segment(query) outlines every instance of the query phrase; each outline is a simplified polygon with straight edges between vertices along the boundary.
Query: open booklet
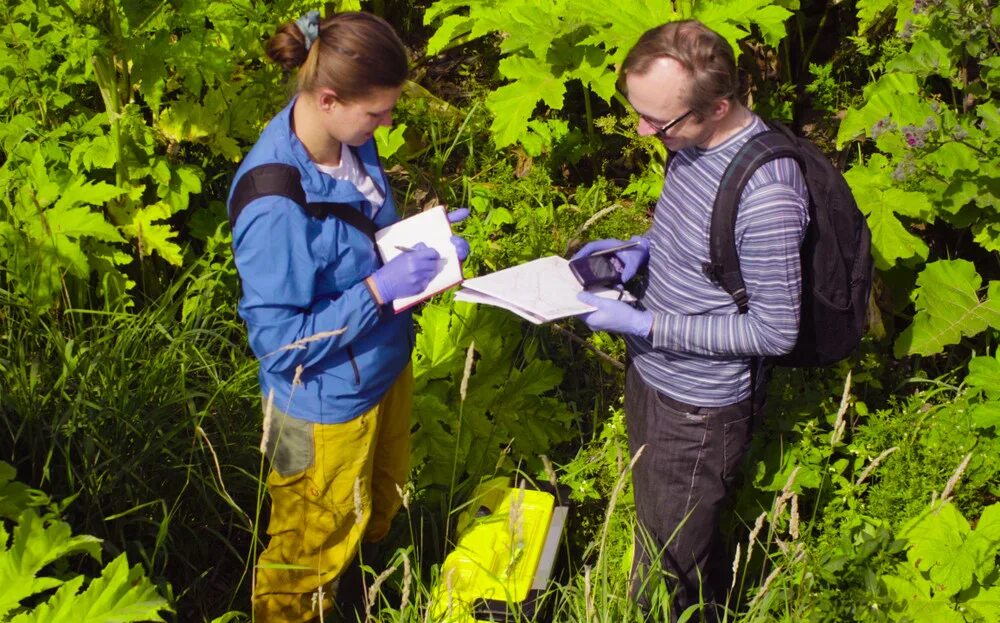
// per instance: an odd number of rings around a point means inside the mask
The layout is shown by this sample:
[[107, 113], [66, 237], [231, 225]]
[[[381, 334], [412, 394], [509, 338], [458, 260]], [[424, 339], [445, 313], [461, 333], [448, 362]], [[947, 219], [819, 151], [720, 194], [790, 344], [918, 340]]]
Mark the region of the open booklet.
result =
[[[535, 324], [540, 324], [564, 317], [588, 313], [596, 309], [577, 300], [577, 295], [584, 290], [570, 270], [568, 260], [557, 256], [548, 256], [483, 276], [465, 280], [456, 295], [454, 300], [489, 305], [504, 308]], [[633, 296], [623, 290], [607, 288], [591, 288], [591, 293], [602, 297], [630, 302], [635, 300]]]
[[436, 274], [425, 289], [416, 295], [399, 298], [393, 301], [394, 310], [398, 313], [455, 285], [462, 282], [462, 267], [451, 239], [452, 233], [450, 224], [447, 218], [444, 206], [437, 206], [397, 222], [376, 232], [375, 236], [376, 246], [383, 262], [388, 262], [420, 242], [437, 250], [440, 255], [441, 270]]

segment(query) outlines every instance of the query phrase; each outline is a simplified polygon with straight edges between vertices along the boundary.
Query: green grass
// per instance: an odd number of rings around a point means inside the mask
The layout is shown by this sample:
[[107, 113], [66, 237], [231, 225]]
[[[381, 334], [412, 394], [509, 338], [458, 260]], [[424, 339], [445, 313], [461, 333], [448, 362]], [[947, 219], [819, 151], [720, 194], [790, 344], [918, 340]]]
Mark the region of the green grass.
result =
[[198, 307], [184, 296], [198, 280], [192, 270], [158, 299], [135, 312], [102, 312], [71, 310], [39, 316], [1, 292], [5, 312], [0, 319], [0, 371], [3, 377], [0, 416], [0, 452], [17, 468], [20, 478], [64, 501], [64, 514], [77, 530], [103, 538], [108, 553], [128, 552], [131, 560], [142, 561], [153, 577], [171, 583], [185, 621], [246, 596], [240, 582], [250, 548], [259, 466], [259, 413], [256, 404], [256, 368], [229, 300], [220, 291], [218, 304]]

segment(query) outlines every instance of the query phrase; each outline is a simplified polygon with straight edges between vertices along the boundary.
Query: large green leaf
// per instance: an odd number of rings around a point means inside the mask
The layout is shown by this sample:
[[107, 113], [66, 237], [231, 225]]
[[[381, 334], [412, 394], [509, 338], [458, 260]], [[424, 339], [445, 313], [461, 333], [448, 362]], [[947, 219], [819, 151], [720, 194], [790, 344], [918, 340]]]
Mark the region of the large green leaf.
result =
[[930, 579], [939, 586], [940, 590], [952, 595], [970, 587], [982, 561], [987, 540], [968, 538], [971, 532], [968, 522], [951, 503], [946, 503], [926, 512], [902, 530], [901, 535], [910, 541], [906, 556], [916, 568], [929, 574]]
[[912, 46], [908, 52], [895, 57], [887, 66], [887, 71], [896, 71], [913, 73], [923, 78], [933, 75], [937, 75], [950, 78], [954, 72], [948, 50], [944, 46], [938, 39], [932, 37], [925, 32], [921, 32], [914, 38]]
[[0, 619], [17, 607], [22, 600], [62, 584], [62, 580], [50, 577], [37, 577], [38, 573], [49, 564], [63, 557], [78, 553], [85, 553], [98, 560], [100, 556], [100, 539], [89, 536], [73, 536], [69, 525], [61, 521], [41, 519], [32, 509], [23, 512], [13, 533], [13, 542], [8, 544], [9, 536], [0, 521], [0, 611]]
[[[435, 32], [427, 42], [426, 55], [435, 55], [451, 46], [466, 43], [475, 20], [465, 15], [453, 14], [444, 17]], [[426, 22], [432, 9], [428, 10], [424, 17]], [[443, 3], [439, 2], [431, 6], [440, 8]]]
[[982, 621], [1000, 621], [1000, 586], [992, 586], [977, 591], [976, 595], [965, 602], [964, 607], [978, 615]]
[[915, 304], [917, 312], [911, 326], [904, 330], [895, 343], [894, 350], [897, 357], [913, 354], [929, 355], [941, 352], [945, 346], [958, 343], [962, 337], [975, 336], [990, 327], [1000, 327], [1000, 281], [990, 282], [986, 300], [981, 300], [979, 294], [982, 280], [972, 263], [964, 260], [942, 260], [928, 264], [918, 277], [915, 293]]
[[990, 398], [1000, 398], [1000, 352], [992, 356], [980, 356], [972, 358], [968, 365], [968, 373], [965, 378], [965, 383], [975, 392], [981, 392]]
[[876, 123], [888, 117], [899, 127], [909, 124], [918, 126], [935, 113], [929, 103], [919, 95], [920, 89], [915, 74], [904, 72], [893, 72], [885, 74], [864, 89], [864, 105], [859, 109], [849, 108], [839, 128], [836, 141], [838, 149], [842, 149], [845, 143], [860, 136], [870, 136]]
[[[49, 234], [60, 235], [75, 239], [92, 238], [107, 242], [123, 242], [124, 239], [116, 228], [106, 220], [102, 213], [94, 211], [86, 207], [61, 207], [62, 200], [53, 209], [46, 212], [45, 217], [46, 223], [43, 227], [47, 230]], [[45, 234], [39, 232], [39, 238], [44, 239]]]
[[177, 237], [179, 232], [169, 225], [155, 222], [159, 218], [157, 214], [151, 217], [146, 211], [140, 211], [129, 225], [123, 227], [122, 229], [131, 235], [138, 243], [141, 256], [148, 256], [155, 253], [174, 266], [178, 266], [182, 264], [183, 257], [181, 248], [173, 239]]
[[167, 601], [159, 595], [154, 584], [147, 578], [139, 565], [129, 568], [125, 554], [121, 554], [105, 567], [100, 577], [93, 580], [83, 592], [79, 592], [85, 578], [80, 575], [62, 585], [50, 599], [33, 610], [14, 617], [9, 623], [128, 623], [142, 621], [164, 621], [159, 612], [168, 609]]
[[892, 186], [889, 163], [885, 156], [874, 153], [864, 165], [857, 165], [848, 171], [845, 175], [860, 209], [866, 214], [872, 234], [873, 253], [878, 269], [887, 270], [901, 260], [926, 259], [929, 250], [925, 242], [906, 228], [896, 215], [900, 213], [913, 218], [930, 219], [932, 215], [932, 207], [925, 195], [915, 191], [904, 191]]
[[538, 102], [543, 101], [551, 108], [558, 109], [562, 107], [565, 90], [565, 84], [563, 80], [553, 75], [545, 63], [536, 59], [525, 57], [509, 57], [501, 61], [501, 70], [504, 75], [513, 79], [513, 83], [501, 87], [487, 97], [487, 107], [495, 115], [491, 128], [496, 144], [501, 147], [515, 143], [526, 130], [530, 119]]
[[864, 32], [877, 20], [884, 11], [891, 9], [898, 26], [902, 26], [905, 20], [909, 17], [914, 6], [913, 0], [857, 0], [858, 32]]
[[6, 462], [0, 461], [0, 518], [14, 520], [29, 508], [48, 504], [48, 497], [43, 493], [33, 489], [22, 483], [15, 481], [16, 470]]
[[658, 0], [634, 0], [626, 2], [609, 2], [605, 0], [576, 0], [573, 8], [580, 11], [582, 21], [593, 24], [597, 27], [596, 32], [583, 41], [583, 43], [602, 47], [609, 55], [608, 66], [619, 66], [630, 48], [646, 30], [680, 17], [690, 17], [681, 15], [674, 10], [671, 3]]
[[416, 337], [414, 364], [414, 371], [418, 389], [429, 380], [440, 377], [456, 369], [464, 352], [460, 352], [460, 343], [450, 331], [452, 314], [447, 306], [435, 304], [427, 304], [423, 309], [419, 317], [420, 330]]
[[886, 575], [881, 578], [894, 602], [901, 603], [903, 608], [893, 608], [890, 613], [891, 620], [925, 621], [937, 623], [966, 623], [966, 619], [956, 609], [948, 595], [942, 592], [934, 592], [932, 584], [915, 571], [908, 569], [902, 564], [896, 575]]
[[425, 13], [425, 23], [439, 23], [428, 47], [428, 54], [434, 54], [449, 46], [492, 33], [500, 34], [500, 51], [507, 56], [500, 63], [500, 75], [513, 81], [495, 91], [486, 102], [495, 117], [491, 130], [497, 146], [507, 146], [528, 137], [533, 154], [543, 151], [542, 138], [530, 132], [528, 123], [541, 100], [552, 110], [561, 110], [567, 81], [577, 80], [607, 102], [615, 96], [616, 68], [644, 31], [679, 17], [698, 17], [721, 34], [739, 55], [738, 40], [745, 38], [755, 26], [767, 44], [776, 46], [785, 36], [784, 23], [791, 13], [775, 0], [722, 0], [682, 3], [676, 9], [669, 3], [652, 0], [624, 0], [617, 2], [594, 0], [554, 0], [540, 4], [531, 0], [437, 0]]
[[739, 55], [738, 43], [749, 34], [749, 25], [755, 25], [759, 28], [765, 43], [776, 47], [785, 36], [785, 21], [791, 16], [791, 12], [770, 0], [724, 0], [697, 3], [693, 15], [725, 38], [734, 49], [735, 54]]

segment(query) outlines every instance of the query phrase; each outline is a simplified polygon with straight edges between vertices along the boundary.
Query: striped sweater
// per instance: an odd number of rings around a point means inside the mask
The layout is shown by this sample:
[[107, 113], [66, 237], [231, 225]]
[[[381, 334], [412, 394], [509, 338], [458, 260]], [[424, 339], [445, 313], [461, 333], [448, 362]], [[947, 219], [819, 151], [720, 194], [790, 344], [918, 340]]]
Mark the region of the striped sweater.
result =
[[734, 155], [750, 137], [767, 129], [761, 118], [754, 116], [750, 125], [712, 149], [687, 148], [671, 156], [666, 180], [655, 210], [652, 226], [646, 235], [650, 241], [649, 282], [640, 304], [653, 313], [652, 339], [627, 337], [634, 365], [647, 384], [677, 400], [700, 406], [717, 407], [736, 403], [750, 396], [750, 367], [754, 357], [784, 354], [794, 347], [798, 329], [801, 286], [799, 251], [808, 220], [808, 192], [798, 166], [790, 158], [773, 161], [760, 168], [751, 178], [741, 197], [735, 231], [741, 270], [749, 296], [749, 313], [740, 314], [731, 296], [704, 274], [701, 266], [709, 260], [709, 237], [712, 209], [720, 178]]

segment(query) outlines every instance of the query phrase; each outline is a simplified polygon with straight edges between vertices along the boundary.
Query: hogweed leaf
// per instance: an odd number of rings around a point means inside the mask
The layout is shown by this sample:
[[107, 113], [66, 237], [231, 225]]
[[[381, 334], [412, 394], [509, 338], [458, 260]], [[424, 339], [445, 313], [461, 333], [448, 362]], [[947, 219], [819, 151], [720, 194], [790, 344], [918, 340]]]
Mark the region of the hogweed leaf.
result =
[[972, 597], [963, 603], [964, 607], [978, 615], [982, 621], [1000, 621], [1000, 586], [989, 586], [991, 587], [981, 589]]
[[957, 343], [964, 337], [975, 336], [990, 327], [1000, 327], [1000, 281], [990, 281], [986, 300], [980, 300], [979, 295], [982, 280], [971, 262], [964, 260], [941, 260], [927, 264], [917, 279], [917, 287], [915, 291], [915, 304], [917, 312], [911, 325], [901, 333], [894, 346], [896, 357], [914, 354], [929, 355], [941, 352], [945, 346]]
[[509, 57], [500, 62], [502, 74], [515, 81], [501, 87], [487, 97], [487, 106], [494, 115], [494, 120], [491, 127], [495, 143], [500, 147], [513, 144], [526, 132], [529, 120], [538, 102], [542, 99], [550, 108], [558, 109], [562, 108], [565, 84], [560, 78], [554, 77], [544, 63], [535, 59], [523, 57]]
[[736, 55], [740, 53], [738, 43], [749, 34], [749, 27], [752, 23], [759, 27], [765, 43], [774, 47], [786, 36], [785, 23], [792, 12], [770, 0], [723, 0], [725, 1], [701, 2], [696, 4], [693, 17], [695, 17], [717, 32], [730, 43]]
[[168, 225], [153, 222], [162, 218], [162, 211], [157, 209], [160, 204], [155, 204], [148, 209], [142, 209], [137, 212], [130, 223], [122, 227], [123, 231], [136, 240], [141, 256], [146, 256], [156, 253], [172, 265], [178, 266], [182, 264], [183, 256], [180, 246], [172, 240], [178, 236], [178, 232]]
[[[867, 218], [872, 237], [872, 251], [877, 267], [882, 270], [887, 270], [900, 261], [916, 259], [923, 260], [927, 257], [929, 249], [926, 243], [920, 238], [906, 229], [894, 212], [891, 204], [884, 203], [880, 200], [862, 207], [863, 212], [867, 210]], [[877, 196], [881, 198], [884, 194], [877, 190]]]
[[921, 571], [928, 573], [931, 580], [936, 584], [935, 591], [953, 595], [971, 586], [977, 565], [976, 544], [970, 544], [968, 537], [971, 531], [968, 523], [952, 503], [945, 503], [922, 514], [900, 532], [909, 542], [907, 557], [911, 564]]
[[375, 137], [380, 157], [385, 160], [391, 159], [406, 142], [405, 133], [407, 126], [404, 122], [391, 128], [384, 126], [379, 127], [375, 132]]
[[[445, 17], [428, 41], [426, 52], [428, 56], [437, 54], [452, 46], [464, 43], [469, 39], [474, 20], [468, 16], [456, 14], [452, 14]], [[444, 3], [438, 2], [431, 6], [436, 7]], [[431, 13], [431, 8], [428, 8], [427, 13]], [[425, 24], [428, 18], [425, 13]]]
[[1000, 432], [1000, 402], [994, 401], [986, 403], [975, 405], [970, 409], [970, 416], [973, 426], [980, 429], [986, 429], [993, 428]]
[[[35, 490], [22, 483], [15, 481], [16, 471], [13, 467], [4, 461], [0, 461], [0, 518], [14, 520], [29, 508], [45, 505], [49, 502], [48, 497], [40, 491]], [[0, 541], [6, 543], [6, 535]]]
[[461, 343], [450, 330], [453, 315], [448, 306], [429, 304], [424, 307], [418, 321], [421, 330], [416, 335], [414, 366], [415, 377], [418, 384], [439, 376], [450, 369], [455, 370], [459, 364]]
[[614, 67], [619, 66], [629, 49], [646, 30], [675, 19], [688, 16], [677, 13], [669, 3], [658, 0], [634, 0], [627, 2], [608, 2], [604, 0], [577, 0], [574, 4], [574, 10], [579, 10], [581, 21], [595, 25], [596, 32], [582, 41], [583, 44], [602, 47], [605, 53], [610, 55], [607, 65]]
[[996, 567], [996, 553], [1000, 548], [1000, 503], [995, 503], [983, 510], [977, 522], [970, 541], [975, 541], [980, 555], [977, 561], [976, 575], [983, 583]]
[[951, 78], [954, 71], [948, 51], [941, 42], [924, 32], [920, 32], [913, 38], [913, 43], [908, 52], [896, 56], [886, 67], [887, 71], [896, 71], [912, 73], [923, 78], [934, 75]]
[[950, 596], [933, 590], [932, 584], [918, 573], [905, 565], [900, 565], [896, 575], [886, 575], [881, 578], [894, 602], [903, 604], [901, 609], [897, 606], [891, 608], [896, 620], [931, 621], [938, 623], [966, 623], [965, 619], [952, 605]]
[[81, 176], [73, 178], [61, 191], [60, 196], [53, 207], [55, 209], [66, 209], [81, 205], [101, 206], [109, 201], [122, 195], [126, 191], [116, 186], [102, 182], [92, 182]]
[[974, 393], [983, 393], [991, 399], [1000, 398], [1000, 350], [993, 356], [980, 356], [972, 358], [968, 365], [968, 373], [965, 378], [965, 382]]
[[100, 577], [92, 580], [83, 592], [78, 592], [85, 577], [79, 576], [62, 585], [50, 599], [30, 612], [15, 617], [10, 623], [124, 623], [153, 621], [163, 622], [160, 611], [168, 609], [167, 601], [158, 594], [155, 586], [144, 574], [140, 565], [129, 568], [125, 554], [121, 554], [104, 568]]
[[888, 9], [893, 9], [898, 26], [901, 27], [908, 15], [914, 7], [912, 0], [857, 0], [858, 32], [862, 33], [868, 29], [879, 17], [882, 13]]
[[56, 587], [63, 582], [59, 579], [36, 576], [46, 565], [71, 554], [84, 553], [100, 561], [100, 539], [89, 536], [72, 536], [69, 525], [58, 520], [42, 519], [30, 508], [22, 513], [13, 533], [13, 541], [9, 543], [9, 535], [0, 521], [0, 604], [0, 618], [17, 606], [24, 599], [43, 591]]

